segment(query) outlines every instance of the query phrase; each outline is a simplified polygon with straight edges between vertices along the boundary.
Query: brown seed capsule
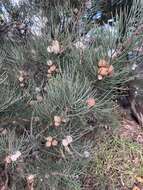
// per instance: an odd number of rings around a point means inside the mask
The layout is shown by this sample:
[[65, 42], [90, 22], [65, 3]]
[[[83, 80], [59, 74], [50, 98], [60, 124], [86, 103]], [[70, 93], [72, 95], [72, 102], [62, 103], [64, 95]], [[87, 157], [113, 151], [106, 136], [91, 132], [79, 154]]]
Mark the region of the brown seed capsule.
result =
[[69, 144], [73, 142], [73, 140], [72, 136], [67, 136], [66, 139], [67, 140]]
[[58, 141], [57, 140], [53, 140], [52, 142], [52, 146], [57, 146], [58, 145]]
[[52, 65], [50, 68], [50, 71], [53, 72], [56, 70], [56, 65]]
[[106, 60], [102, 59], [100, 60], [99, 61], [98, 66], [101, 67], [107, 67], [108, 66], [108, 62]]
[[20, 81], [18, 82], [23, 82], [24, 80], [24, 79], [21, 75], [18, 80]]
[[48, 66], [52, 66], [53, 63], [52, 60], [48, 60], [47, 63]]
[[51, 69], [48, 69], [48, 74], [52, 74], [52, 73]]
[[25, 84], [24, 83], [20, 83], [20, 87], [25, 87]]
[[52, 142], [53, 138], [54, 137], [49, 136], [45, 139], [48, 141]]
[[60, 46], [59, 41], [55, 40], [53, 40], [52, 43], [52, 47], [53, 53], [58, 54], [60, 51]]
[[52, 46], [48, 46], [47, 48], [47, 52], [50, 53], [54, 52], [53, 51], [53, 50]]
[[108, 68], [104, 67], [101, 67], [98, 72], [98, 74], [100, 74], [102, 76], [107, 76], [108, 74]]
[[[35, 175], [32, 174], [28, 176], [27, 176], [26, 180], [27, 178], [27, 183], [30, 185], [32, 185], [34, 182]], [[31, 188], [30, 187], [30, 189], [31, 189]], [[33, 189], [33, 188], [32, 187], [32, 189]]]
[[6, 164], [10, 164], [12, 161], [10, 156], [7, 156], [5, 159]]
[[69, 143], [67, 139], [63, 139], [62, 141], [62, 145], [65, 147], [66, 147], [70, 144]]
[[86, 102], [89, 108], [93, 107], [96, 103], [94, 98], [88, 98]]
[[37, 95], [36, 98], [38, 102], [42, 102], [43, 101], [43, 97], [41, 95]]
[[15, 154], [10, 155], [10, 157], [13, 162], [17, 160], [21, 155], [21, 152], [20, 151], [16, 151]]
[[59, 127], [61, 124], [62, 123], [56, 122], [53, 124], [57, 127]]
[[54, 116], [54, 122], [57, 123], [61, 123], [62, 122], [62, 118], [59, 116]]
[[45, 145], [47, 147], [51, 147], [52, 143], [51, 141], [47, 141]]

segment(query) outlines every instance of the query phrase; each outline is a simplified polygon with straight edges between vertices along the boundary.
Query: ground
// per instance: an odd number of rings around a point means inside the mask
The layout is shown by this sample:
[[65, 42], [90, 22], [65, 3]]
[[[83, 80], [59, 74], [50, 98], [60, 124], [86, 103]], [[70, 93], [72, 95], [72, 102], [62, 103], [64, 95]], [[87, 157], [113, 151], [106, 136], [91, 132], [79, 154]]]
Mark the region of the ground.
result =
[[105, 130], [99, 135], [97, 134], [95, 138], [96, 144], [91, 162], [88, 169], [88, 174], [85, 178], [84, 182], [85, 190], [95, 190], [99, 189], [106, 190], [143, 190], [143, 177], [142, 179], [143, 171], [143, 146], [142, 148], [143, 140], [143, 133], [142, 129], [130, 116], [128, 112], [124, 112], [124, 115], [122, 109], [121, 123], [119, 128], [115, 129], [110, 129]]

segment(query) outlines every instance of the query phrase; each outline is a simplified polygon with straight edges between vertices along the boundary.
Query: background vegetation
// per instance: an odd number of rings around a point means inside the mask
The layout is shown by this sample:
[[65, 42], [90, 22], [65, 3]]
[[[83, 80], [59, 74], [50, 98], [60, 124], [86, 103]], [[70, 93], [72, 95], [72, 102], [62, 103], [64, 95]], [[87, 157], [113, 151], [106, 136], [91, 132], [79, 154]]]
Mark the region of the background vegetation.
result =
[[[0, 29], [0, 75], [0, 84], [1, 88], [0, 95], [0, 189], [4, 190], [8, 189], [51, 190], [74, 190], [86, 189], [86, 180], [88, 176], [87, 171], [91, 171], [92, 180], [93, 184], [91, 188], [96, 189], [105, 189], [107, 184], [111, 183], [112, 189], [119, 189], [123, 184], [118, 185], [118, 178], [124, 182], [127, 175], [132, 177], [133, 173], [141, 170], [134, 171], [130, 170], [130, 163], [126, 160], [133, 150], [139, 157], [142, 167], [142, 150], [139, 145], [135, 145], [109, 135], [112, 131], [111, 128], [119, 127], [122, 119], [118, 111], [117, 99], [122, 95], [127, 93], [126, 87], [128, 83], [134, 79], [132, 68], [134, 63], [140, 64], [140, 54], [129, 57], [130, 53], [142, 45], [142, 32], [139, 27], [142, 23], [142, 11], [138, 1], [134, 3], [130, 13], [126, 19], [126, 34], [122, 36], [122, 17], [116, 16], [116, 22], [111, 26], [101, 26], [100, 23], [94, 23], [85, 16], [86, 6], [79, 1], [72, 2], [56, 1], [23, 2], [19, 5], [13, 6], [10, 1], [2, 1], [8, 14], [8, 21], [1, 22]], [[31, 18], [33, 19], [33, 15], [40, 20], [43, 24], [39, 33], [34, 33], [32, 29]], [[103, 138], [102, 133], [108, 131], [107, 140]], [[31, 25], [25, 29], [27, 18]], [[116, 168], [121, 162], [125, 162], [122, 167]], [[125, 160], [122, 161], [122, 154], [125, 154]], [[116, 178], [117, 172], [122, 173]], [[65, 19], [63, 25], [60, 19]], [[92, 36], [87, 37], [89, 31]], [[4, 13], [2, 13], [2, 21], [4, 18]], [[112, 174], [108, 177], [106, 173]], [[126, 185], [131, 186], [132, 182]], [[96, 138], [101, 138], [98, 142]]]

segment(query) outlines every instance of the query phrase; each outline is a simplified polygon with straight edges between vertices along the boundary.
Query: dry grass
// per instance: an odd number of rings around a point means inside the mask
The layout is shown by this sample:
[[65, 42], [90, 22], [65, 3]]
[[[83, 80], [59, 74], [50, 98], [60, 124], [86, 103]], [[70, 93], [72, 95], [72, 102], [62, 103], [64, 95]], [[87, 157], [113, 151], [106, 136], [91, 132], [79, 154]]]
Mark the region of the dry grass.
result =
[[124, 190], [132, 188], [135, 182], [135, 177], [138, 176], [142, 176], [143, 174], [143, 149], [142, 145], [132, 141], [120, 139], [119, 137], [115, 137], [107, 135], [105, 135], [100, 142], [97, 142], [97, 146], [95, 148], [94, 153], [93, 160], [90, 166], [91, 173], [94, 177], [96, 180], [94, 185], [94, 189], [102, 190], [106, 189], [110, 190]]

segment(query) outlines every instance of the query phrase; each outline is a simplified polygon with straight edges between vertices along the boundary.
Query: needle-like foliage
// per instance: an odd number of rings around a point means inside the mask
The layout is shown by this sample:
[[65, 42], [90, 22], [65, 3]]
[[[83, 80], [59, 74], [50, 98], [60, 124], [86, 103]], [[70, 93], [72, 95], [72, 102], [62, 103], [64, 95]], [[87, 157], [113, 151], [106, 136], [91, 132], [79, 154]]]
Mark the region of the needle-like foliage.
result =
[[[126, 21], [126, 34], [122, 37], [122, 18], [117, 15], [112, 27], [108, 24], [102, 25], [91, 23], [83, 17], [83, 6], [77, 5], [79, 9], [79, 14], [75, 16], [75, 4], [66, 3], [62, 6], [54, 1], [52, 5], [45, 1], [35, 5], [32, 0], [31, 6], [35, 6], [44, 11], [42, 18], [47, 17], [48, 20], [39, 36], [32, 33], [27, 36], [23, 36], [17, 40], [11, 34], [8, 38], [4, 38], [1, 47], [0, 62], [1, 66], [0, 71], [0, 119], [1, 123], [0, 132], [0, 140], [1, 168], [4, 168], [5, 175], [12, 176], [6, 178], [10, 183], [4, 181], [4, 185], [9, 186], [12, 190], [17, 189], [34, 188], [38, 190], [61, 190], [66, 189], [73, 190], [82, 189], [82, 177], [84, 174], [86, 165], [90, 160], [92, 156], [92, 148], [94, 145], [94, 133], [105, 125], [111, 127], [116, 125], [114, 122], [116, 117], [114, 111], [117, 97], [126, 84], [133, 79], [132, 72], [132, 64], [138, 60], [139, 56], [130, 59], [128, 54], [141, 45], [142, 33], [136, 34], [138, 23], [142, 24], [142, 12], [138, 2], [134, 4]], [[61, 19], [69, 18], [67, 22], [62, 25], [62, 30], [61, 32]], [[42, 3], [49, 5], [41, 8]], [[48, 6], [53, 7], [49, 12]], [[103, 74], [103, 68], [107, 73]], [[21, 10], [18, 6], [16, 10]], [[23, 11], [25, 15], [26, 8]], [[26, 13], [30, 17], [31, 14]], [[104, 65], [98, 64], [102, 62]], [[32, 178], [32, 182], [28, 180]]]

